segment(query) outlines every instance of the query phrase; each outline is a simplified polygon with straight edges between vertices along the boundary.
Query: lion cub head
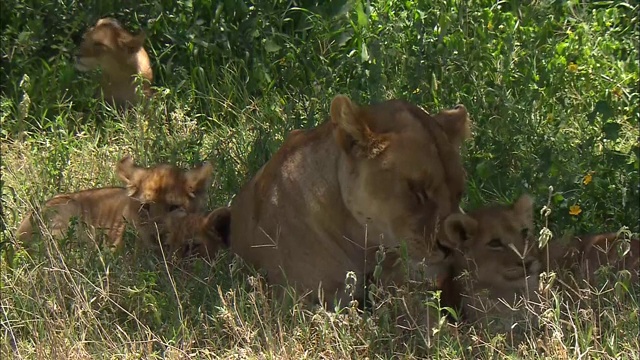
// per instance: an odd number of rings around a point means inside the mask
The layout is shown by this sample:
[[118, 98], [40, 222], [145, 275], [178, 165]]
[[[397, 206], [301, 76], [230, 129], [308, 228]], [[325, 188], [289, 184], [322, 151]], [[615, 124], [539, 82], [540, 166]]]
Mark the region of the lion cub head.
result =
[[164, 243], [168, 250], [169, 257], [186, 258], [191, 256], [202, 257], [212, 259], [219, 249], [228, 247], [230, 222], [231, 213], [229, 207], [220, 207], [207, 214], [197, 213], [188, 213], [181, 209], [173, 211], [166, 217], [164, 222], [165, 232], [165, 238]]
[[151, 91], [150, 86], [153, 76], [148, 55], [143, 46], [146, 36], [142, 32], [136, 35], [131, 34], [121, 26], [119, 22], [111, 18], [103, 18], [85, 32], [76, 55], [75, 64], [76, 69], [83, 72], [101, 68], [103, 72], [102, 88], [105, 99], [120, 104], [127, 102], [136, 103], [135, 85], [133, 81], [135, 75], [141, 75], [145, 80], [143, 84], [143, 90], [146, 95], [150, 95]]
[[212, 178], [213, 166], [208, 162], [189, 170], [184, 170], [170, 164], [161, 164], [148, 168], [135, 165], [131, 156], [126, 156], [117, 163], [116, 174], [126, 185], [128, 196], [139, 201], [149, 211], [153, 210], [154, 214], [149, 214], [153, 219], [155, 214], [162, 216], [174, 210], [181, 209], [188, 213], [196, 212], [204, 208], [207, 198], [206, 193], [211, 183]]
[[[537, 242], [533, 233], [533, 200], [527, 195], [523, 195], [510, 206], [496, 205], [482, 208], [467, 214], [451, 214], [444, 222], [445, 238], [440, 239], [440, 244], [451, 251], [453, 272], [461, 283], [462, 293], [463, 311], [474, 319], [476, 310], [485, 310], [486, 305], [478, 302], [491, 302], [500, 298], [510, 302], [521, 296], [530, 297], [537, 289], [539, 274], [542, 269], [537, 250]], [[467, 274], [470, 279], [463, 279]]]

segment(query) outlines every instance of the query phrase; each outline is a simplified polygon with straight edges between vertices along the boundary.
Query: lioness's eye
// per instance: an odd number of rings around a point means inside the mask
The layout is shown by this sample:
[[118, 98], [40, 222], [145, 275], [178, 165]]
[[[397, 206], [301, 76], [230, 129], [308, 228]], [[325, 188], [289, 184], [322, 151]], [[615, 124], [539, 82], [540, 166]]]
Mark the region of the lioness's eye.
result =
[[169, 212], [173, 212], [173, 211], [178, 209], [181, 207], [177, 205], [170, 205], [169, 208]]
[[494, 239], [492, 239], [488, 244], [489, 247], [493, 249], [501, 249], [503, 248], [503, 244], [501, 243], [500, 239], [496, 238]]
[[142, 205], [142, 209], [146, 211], [149, 211], [150, 209], [150, 204], [148, 203], [143, 203]]

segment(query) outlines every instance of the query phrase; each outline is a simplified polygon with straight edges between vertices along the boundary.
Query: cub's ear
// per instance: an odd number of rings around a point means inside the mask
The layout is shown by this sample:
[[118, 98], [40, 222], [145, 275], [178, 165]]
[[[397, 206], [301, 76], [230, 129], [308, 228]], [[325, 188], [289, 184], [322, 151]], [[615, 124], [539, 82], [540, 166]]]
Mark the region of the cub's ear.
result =
[[118, 44], [130, 54], [134, 54], [140, 50], [143, 46], [146, 39], [146, 34], [142, 31], [136, 35], [132, 35], [127, 33], [121, 33], [118, 39]]
[[135, 165], [131, 156], [127, 155], [118, 162], [116, 166], [116, 174], [125, 184], [127, 188], [128, 196], [133, 196], [137, 191], [139, 179], [144, 173], [145, 169]]
[[205, 226], [208, 231], [212, 231], [218, 234], [222, 240], [225, 246], [229, 246], [231, 212], [229, 207], [220, 207], [210, 212], [206, 219]]
[[213, 171], [213, 166], [210, 162], [206, 162], [199, 166], [187, 171], [185, 174], [185, 182], [186, 190], [188, 194], [191, 198], [195, 198], [197, 194], [206, 191], [208, 186], [211, 184], [211, 180]]
[[346, 96], [342, 95], [338, 95], [332, 100], [330, 110], [331, 120], [337, 127], [336, 139], [345, 152], [349, 152], [355, 144], [359, 149], [358, 153], [370, 158], [374, 158], [384, 150], [388, 143], [380, 136], [373, 133], [369, 128], [362, 117], [362, 114], [358, 107]]
[[455, 249], [458, 248], [466, 242], [473, 238], [476, 234], [478, 226], [477, 220], [465, 214], [457, 213], [453, 213], [446, 218], [444, 222], [444, 227], [446, 238], [439, 241], [441, 245], [451, 249]]
[[527, 194], [523, 194], [513, 203], [512, 208], [518, 218], [525, 224], [533, 224], [534, 220], [533, 210], [534, 202], [532, 197]]
[[453, 109], [443, 110], [434, 116], [437, 121], [441, 125], [452, 144], [459, 146], [467, 139], [471, 137], [471, 122], [469, 118], [468, 113], [464, 105], [458, 104]]

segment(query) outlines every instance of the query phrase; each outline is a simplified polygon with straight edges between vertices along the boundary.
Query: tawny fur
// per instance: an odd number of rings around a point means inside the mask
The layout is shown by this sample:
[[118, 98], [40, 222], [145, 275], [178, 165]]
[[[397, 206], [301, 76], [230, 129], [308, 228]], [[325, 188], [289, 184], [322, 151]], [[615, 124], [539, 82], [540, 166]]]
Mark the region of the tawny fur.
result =
[[172, 211], [164, 220], [166, 232], [164, 236], [164, 244], [167, 249], [168, 258], [176, 258], [180, 259], [192, 256], [198, 257], [202, 257], [212, 260], [218, 251], [228, 247], [229, 241], [230, 211], [228, 207], [222, 207], [214, 210], [209, 213], [187, 213], [181, 210]]
[[[443, 243], [453, 251], [449, 259], [450, 268], [443, 273], [438, 286], [443, 292], [443, 306], [462, 308], [467, 319], [474, 319], [481, 314], [471, 307], [482, 307], [477, 304], [469, 304], [470, 300], [475, 298], [479, 302], [493, 303], [499, 298], [513, 299], [514, 296], [535, 297], [535, 292], [539, 290], [538, 284], [540, 272], [550, 270], [563, 275], [572, 275], [579, 287], [596, 284], [597, 274], [602, 266], [610, 267], [614, 272], [625, 270], [629, 271], [631, 282], [637, 283], [640, 269], [640, 242], [637, 238], [627, 239], [617, 239], [615, 233], [592, 234], [573, 237], [568, 243], [559, 239], [551, 239], [546, 247], [540, 249], [537, 240], [533, 235], [533, 203], [529, 195], [523, 195], [511, 205], [497, 205], [482, 207], [466, 214], [453, 214], [445, 220], [446, 239]], [[505, 244], [513, 244], [518, 253], [527, 255], [523, 259], [513, 251], [494, 249], [489, 245], [491, 241], [496, 239]], [[522, 276], [514, 281], [505, 281], [504, 273], [520, 265]], [[618, 249], [627, 249], [620, 242], [628, 242], [629, 252], [623, 255]], [[564, 283], [577, 284], [565, 277]], [[469, 276], [463, 276], [466, 271]]]
[[98, 68], [102, 69], [101, 91], [106, 101], [119, 107], [126, 107], [139, 102], [140, 98], [136, 92], [136, 84], [134, 80], [137, 76], [142, 77], [142, 92], [144, 96], [152, 96], [151, 86], [153, 79], [153, 73], [148, 55], [143, 46], [145, 38], [144, 32], [134, 35], [123, 28], [114, 18], [102, 18], [92, 27], [86, 31], [77, 51], [75, 65], [79, 71], [90, 71]]
[[[451, 212], [456, 212], [464, 189], [465, 177], [459, 147], [469, 135], [469, 119], [465, 107], [460, 107], [430, 115], [416, 106], [400, 100], [393, 100], [369, 106], [358, 106], [345, 96], [336, 96], [331, 103], [330, 120], [313, 129], [292, 132], [278, 151], [240, 191], [231, 204], [231, 250], [250, 264], [266, 271], [270, 284], [290, 283], [303, 293], [309, 291], [311, 300], [322, 300], [331, 306], [337, 299], [345, 306], [351, 296], [344, 291], [345, 275], [352, 270], [360, 283], [375, 267], [375, 254], [380, 244], [393, 251], [405, 240], [413, 262], [426, 258], [432, 271], [440, 254], [434, 249], [437, 223]], [[361, 286], [356, 286], [355, 298], [362, 298]], [[323, 293], [323, 300], [318, 294], [319, 286]]]
[[628, 239], [613, 233], [606, 233], [574, 236], [568, 243], [560, 239], [552, 239], [545, 248], [541, 249], [541, 256], [545, 264], [545, 268], [562, 274], [572, 274], [579, 286], [589, 285], [594, 286], [598, 284], [599, 277], [598, 273], [605, 267], [613, 273], [629, 271], [631, 283], [637, 283], [639, 278], [640, 264], [640, 240], [636, 237]]
[[[16, 231], [16, 238], [27, 247], [35, 234], [40, 233], [41, 223], [53, 237], [58, 238], [67, 234], [71, 218], [76, 218], [82, 227], [78, 229], [78, 235], [82, 237], [87, 233], [95, 236], [97, 229], [105, 233], [107, 244], [117, 250], [122, 248], [124, 231], [127, 223], [137, 231], [142, 242], [147, 246], [157, 242], [158, 230], [162, 230], [162, 220], [171, 210], [182, 209], [187, 212], [199, 211], [206, 200], [206, 194], [212, 173], [212, 166], [208, 163], [186, 171], [172, 165], [162, 164], [147, 168], [135, 165], [129, 155], [118, 162], [116, 172], [119, 178], [125, 183], [126, 187], [97, 188], [72, 193], [56, 195], [43, 205], [41, 211], [28, 213]], [[7, 260], [12, 262], [12, 255]]]
[[444, 221], [446, 236], [441, 238], [441, 245], [450, 250], [450, 268], [444, 273], [439, 285], [443, 293], [443, 305], [461, 310], [466, 319], [473, 321], [488, 315], [500, 317], [508, 313], [508, 308], [497, 299], [502, 299], [510, 304], [522, 298], [532, 298], [538, 288], [538, 278], [543, 265], [537, 256], [537, 245], [533, 230], [533, 200], [525, 194], [512, 204], [487, 206], [464, 214], [453, 214]]

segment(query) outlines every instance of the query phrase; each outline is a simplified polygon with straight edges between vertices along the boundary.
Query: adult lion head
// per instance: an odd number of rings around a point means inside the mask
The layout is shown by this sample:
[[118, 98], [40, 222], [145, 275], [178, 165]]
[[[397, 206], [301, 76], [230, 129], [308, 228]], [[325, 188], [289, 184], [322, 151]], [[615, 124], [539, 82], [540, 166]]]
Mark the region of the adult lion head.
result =
[[375, 251], [380, 245], [396, 250], [404, 241], [413, 262], [427, 258], [427, 263], [438, 257], [434, 245], [439, 222], [451, 212], [456, 212], [464, 189], [465, 177], [459, 149], [463, 141], [470, 136], [470, 119], [463, 105], [431, 115], [418, 107], [404, 101], [392, 100], [368, 106], [358, 106], [345, 96], [338, 95], [333, 99], [330, 109], [330, 120], [314, 129], [293, 131], [279, 150], [242, 189], [231, 204], [231, 249], [251, 264], [266, 271], [268, 279], [273, 284], [294, 284], [299, 290], [310, 290], [330, 303], [335, 299], [347, 300], [349, 295], [344, 292], [345, 274], [352, 270], [360, 282], [375, 266]]

